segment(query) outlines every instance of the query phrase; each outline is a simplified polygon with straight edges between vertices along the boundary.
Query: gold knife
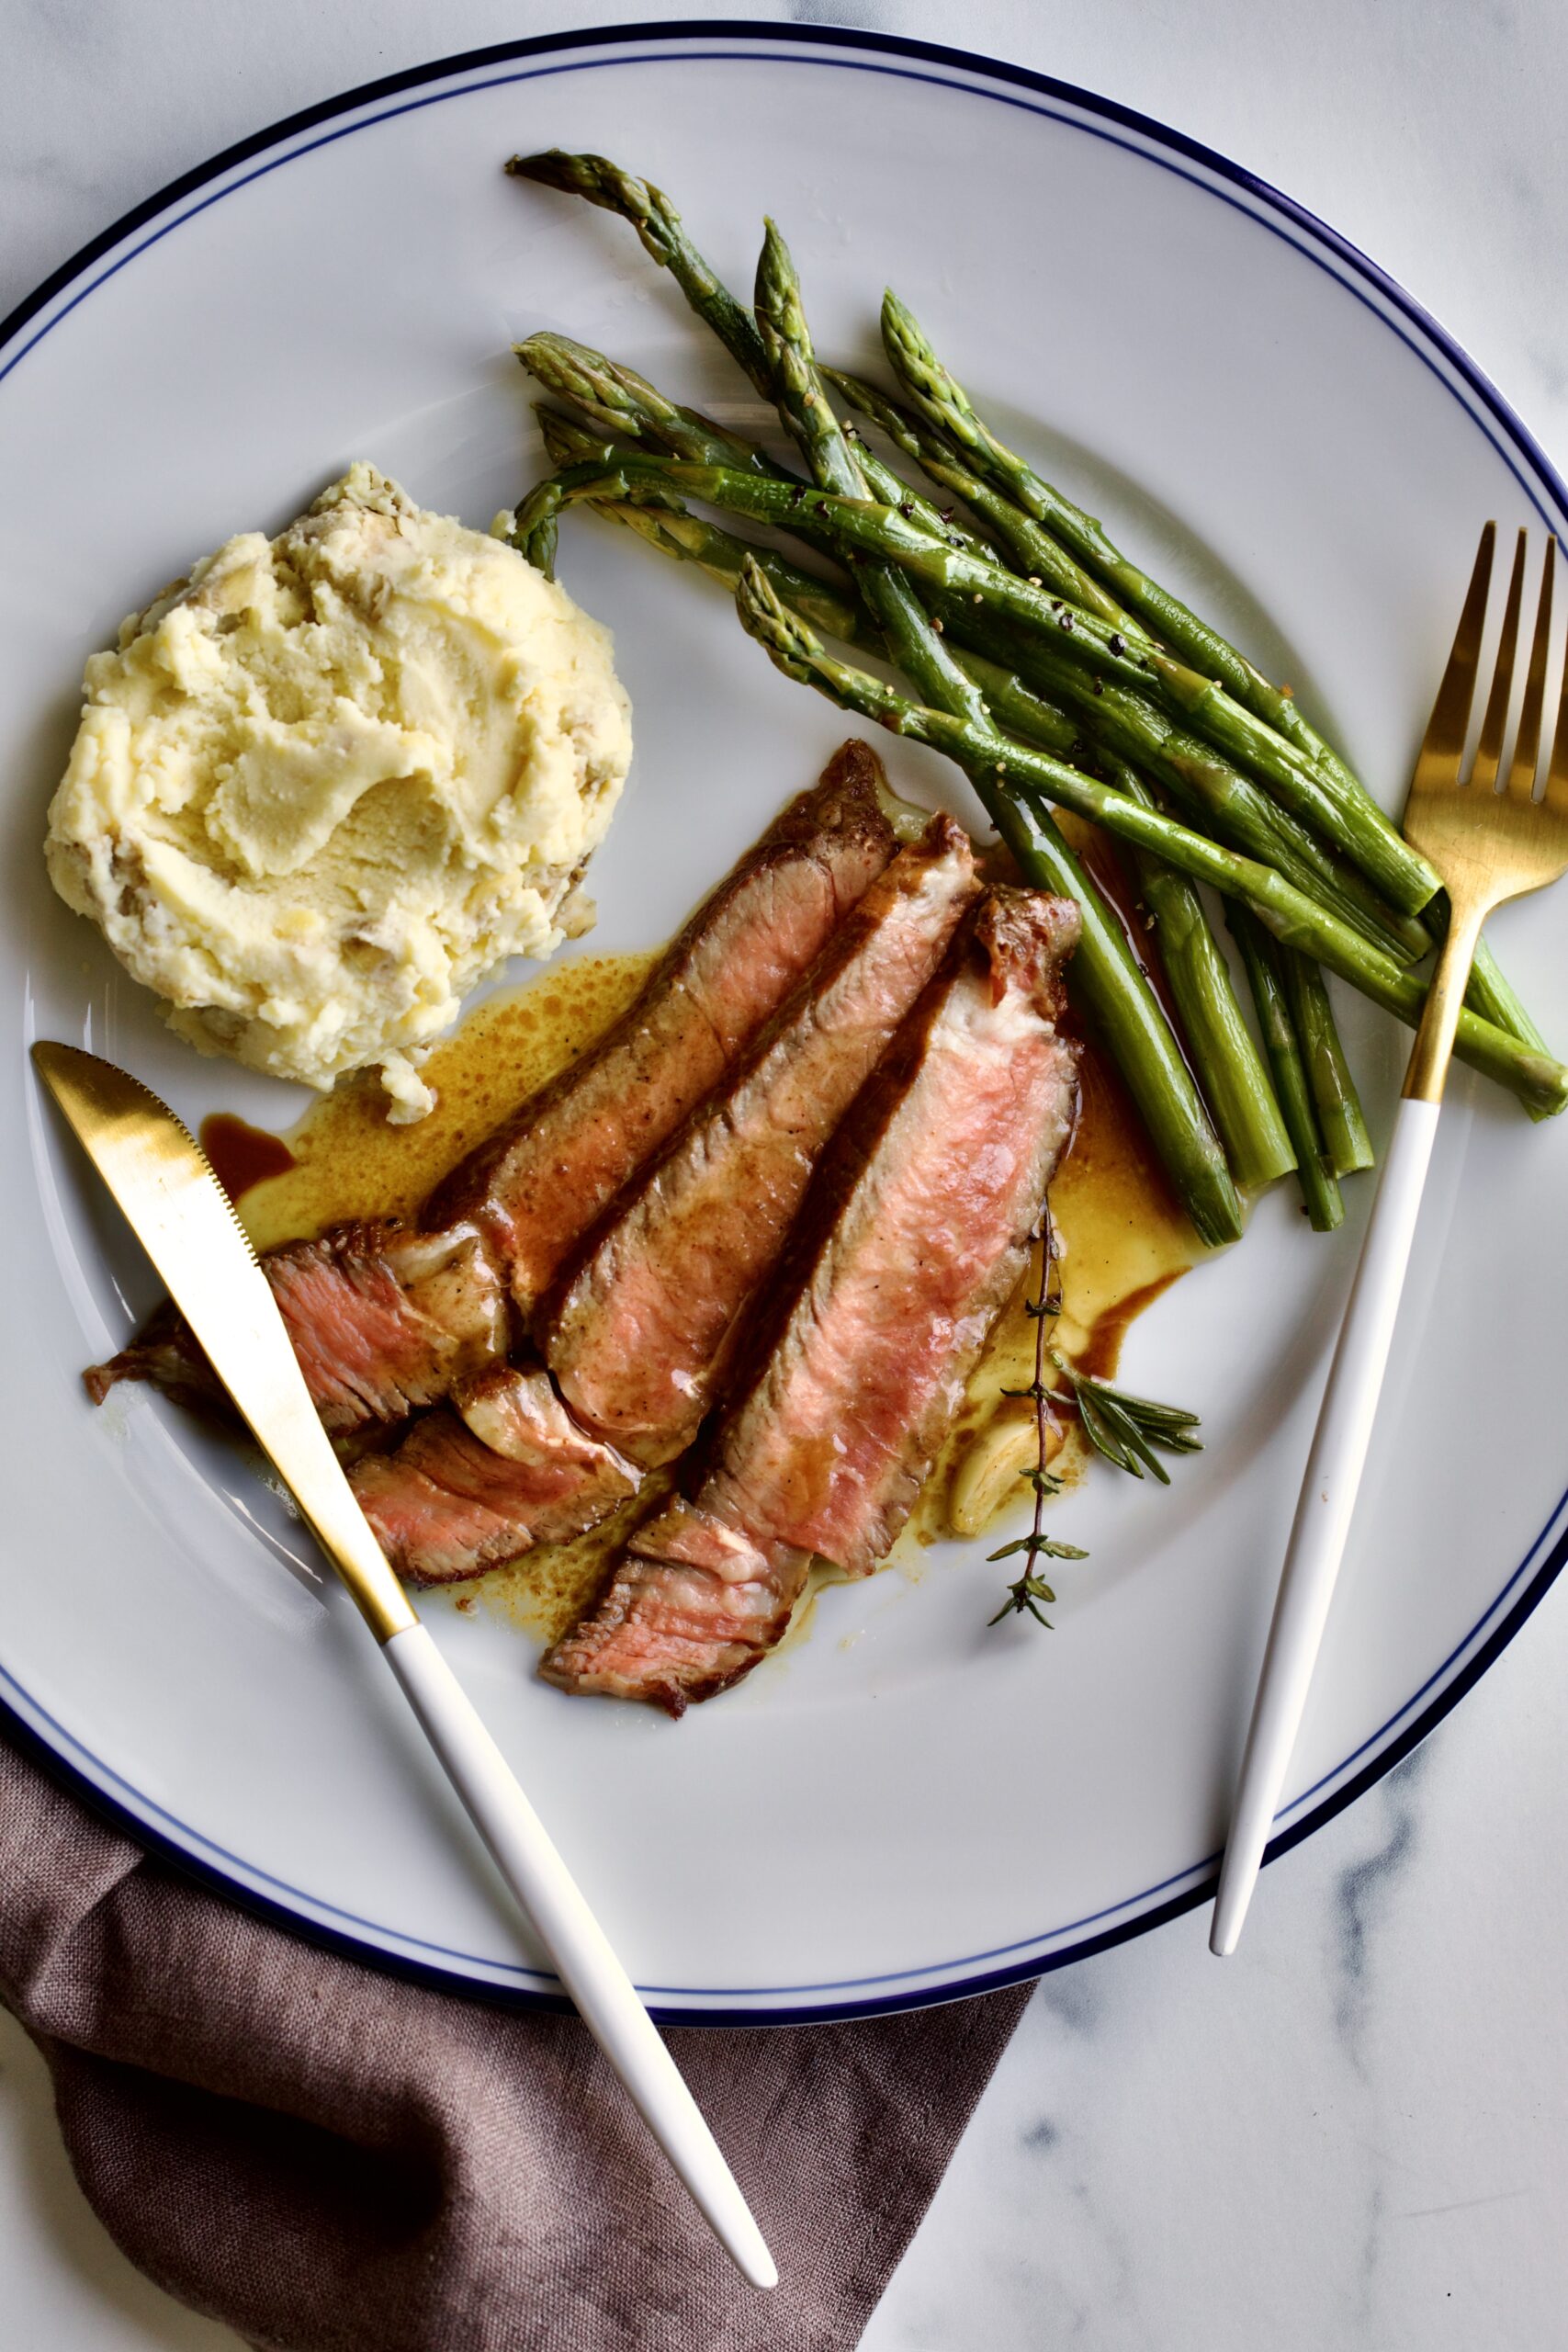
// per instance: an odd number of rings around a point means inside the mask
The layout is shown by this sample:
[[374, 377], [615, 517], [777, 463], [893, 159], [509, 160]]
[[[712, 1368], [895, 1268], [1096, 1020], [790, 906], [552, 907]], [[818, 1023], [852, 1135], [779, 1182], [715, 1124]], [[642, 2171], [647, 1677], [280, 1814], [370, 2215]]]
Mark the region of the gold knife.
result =
[[253, 1434], [281, 1476], [370, 1628], [500, 1870], [532, 1921], [570, 1995], [720, 2241], [752, 2284], [771, 2289], [778, 2273], [753, 2217], [641, 2000], [496, 1745], [409, 1600], [368, 1526], [312, 1403], [269, 1285], [243, 1227], [198, 1144], [163, 1101], [121, 1069], [69, 1045], [37, 1042], [34, 1061], [79, 1140], [121, 1208]]

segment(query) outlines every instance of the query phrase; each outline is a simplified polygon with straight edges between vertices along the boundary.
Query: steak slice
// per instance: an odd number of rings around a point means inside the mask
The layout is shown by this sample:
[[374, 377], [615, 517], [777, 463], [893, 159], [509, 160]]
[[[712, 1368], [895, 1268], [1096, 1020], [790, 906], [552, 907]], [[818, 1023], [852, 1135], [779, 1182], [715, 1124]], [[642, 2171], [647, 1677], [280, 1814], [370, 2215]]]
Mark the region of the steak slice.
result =
[[415, 1585], [459, 1581], [539, 1544], [563, 1540], [594, 1524], [637, 1490], [640, 1475], [610, 1448], [584, 1434], [565, 1412], [545, 1372], [501, 1365], [454, 1389], [452, 1402], [419, 1419], [394, 1453], [366, 1455], [350, 1471], [351, 1482], [370, 1525], [399, 1574]]
[[536, 1340], [572, 1414], [648, 1468], [684, 1452], [708, 1408], [743, 1310], [777, 1262], [819, 1156], [937, 967], [978, 887], [969, 839], [950, 816], [936, 816], [919, 842], [901, 851], [834, 933], [805, 979], [758, 1036], [729, 1080], [695, 1111], [649, 1168], [621, 1194], [565, 1284], [544, 1301], [535, 1318]]
[[[333, 1437], [345, 1438], [401, 1420], [411, 1411], [439, 1400], [462, 1377], [505, 1352], [511, 1336], [505, 1290], [474, 1233], [434, 1237], [409, 1234], [392, 1221], [352, 1221], [314, 1239], [284, 1244], [261, 1260], [317, 1410]], [[149, 1380], [182, 1403], [226, 1410], [227, 1396], [182, 1316], [165, 1304], [129, 1349], [83, 1375], [96, 1404], [120, 1380]]]
[[755, 1542], [702, 1506], [678, 1498], [644, 1528], [619, 1563], [594, 1611], [541, 1661], [541, 1676], [567, 1691], [639, 1700], [679, 1718], [690, 1704], [715, 1694], [742, 1678], [781, 1638], [805, 1587], [812, 1551], [764, 1539]]
[[649, 1701], [676, 1713], [744, 1676], [784, 1631], [814, 1554], [860, 1575], [884, 1556], [906, 1520], [997, 1317], [1021, 1276], [1043, 1192], [1071, 1134], [1077, 1102], [1078, 1049], [1056, 1033], [1063, 968], [1078, 932], [1072, 902], [1008, 888], [990, 893], [908, 1020], [821, 1167], [807, 1202], [764, 1351], [716, 1430], [701, 1488], [641, 1528], [594, 1613], [550, 1653], [540, 1669], [560, 1687]]
[[479, 1229], [496, 1261], [509, 1271], [513, 1300], [525, 1318], [601, 1211], [712, 1089], [815, 959], [835, 929], [892, 858], [897, 843], [877, 801], [881, 767], [870, 746], [853, 740], [840, 749], [815, 789], [798, 796], [705, 902], [660, 961], [637, 1001], [588, 1055], [547, 1085], [442, 1182], [420, 1220], [431, 1231], [460, 1224]]

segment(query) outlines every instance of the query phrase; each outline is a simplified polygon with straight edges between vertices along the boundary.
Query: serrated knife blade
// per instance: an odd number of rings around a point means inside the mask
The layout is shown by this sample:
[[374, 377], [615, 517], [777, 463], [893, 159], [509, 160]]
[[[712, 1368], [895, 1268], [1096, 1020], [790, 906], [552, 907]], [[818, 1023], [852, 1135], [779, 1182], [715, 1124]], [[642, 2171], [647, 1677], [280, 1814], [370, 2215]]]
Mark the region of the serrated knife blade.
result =
[[40, 1040], [31, 1050], [41, 1077], [145, 1249], [253, 1433], [279, 1473], [378, 1639], [426, 1736], [513, 1892], [527, 1913], [569, 1994], [715, 2233], [751, 2284], [769, 2290], [779, 2276], [756, 2222], [640, 1997], [498, 1747], [403, 1591], [366, 1521], [312, 1404], [281, 1317], [251, 1244], [200, 1146], [167, 1105], [128, 1072], [78, 1047]]
[[32, 1057], [62, 1111], [129, 1221], [247, 1425], [274, 1464], [376, 1635], [381, 1642], [417, 1623], [415, 1612], [364, 1517], [311, 1401], [279, 1311], [251, 1243], [201, 1147], [170, 1108], [131, 1074], [92, 1054], [68, 1045], [39, 1041]]

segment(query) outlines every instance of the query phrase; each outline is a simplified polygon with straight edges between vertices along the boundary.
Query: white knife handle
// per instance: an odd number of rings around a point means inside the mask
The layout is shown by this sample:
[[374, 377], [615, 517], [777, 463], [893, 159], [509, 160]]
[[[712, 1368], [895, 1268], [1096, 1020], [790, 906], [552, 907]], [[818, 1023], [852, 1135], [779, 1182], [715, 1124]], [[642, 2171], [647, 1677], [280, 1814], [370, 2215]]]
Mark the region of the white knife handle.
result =
[[482, 1721], [423, 1623], [389, 1637], [382, 1647], [427, 1736], [506, 1881], [531, 1919], [567, 1991], [696, 2203], [744, 2275], [757, 2287], [774, 2287], [778, 2273], [761, 2233], [695, 2102], [634, 1987]]
[[1224, 1957], [1235, 1949], [1291, 1761], [1363, 1472], [1436, 1134], [1438, 1102], [1402, 1100], [1324, 1397], [1281, 1577], [1244, 1757], [1213, 1915], [1210, 1949]]

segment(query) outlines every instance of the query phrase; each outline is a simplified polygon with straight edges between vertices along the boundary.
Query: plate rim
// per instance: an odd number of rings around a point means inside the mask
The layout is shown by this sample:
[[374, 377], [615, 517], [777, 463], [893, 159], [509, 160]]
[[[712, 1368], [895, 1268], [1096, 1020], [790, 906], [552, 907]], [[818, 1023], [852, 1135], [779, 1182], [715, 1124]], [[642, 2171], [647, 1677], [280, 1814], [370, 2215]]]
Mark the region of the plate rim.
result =
[[[1472, 415], [1545, 522], [1538, 485], [1568, 514], [1568, 485], [1522, 419], [1461, 345], [1430, 311], [1348, 238], [1262, 176], [1167, 123], [1084, 86], [956, 45], [846, 27], [712, 17], [584, 28], [482, 46], [401, 69], [299, 108], [224, 148], [139, 201], [55, 268], [0, 322], [0, 382], [37, 342], [103, 281], [88, 274], [127, 240], [247, 162], [364, 107], [446, 80], [525, 59], [641, 44], [680, 51], [696, 43], [846, 51], [960, 73], [989, 83], [1055, 101], [1179, 157], [1253, 200], [1240, 209], [1280, 234], [1280, 221], [1299, 232], [1312, 259], [1328, 254], [1349, 274], [1337, 282], [1365, 302], [1362, 280], [1416, 335], [1379, 313], [1428, 368], [1437, 352], [1493, 421]], [[198, 1849], [211, 1842], [177, 1823], [188, 1843], [147, 1815], [160, 1810], [55, 1720], [0, 1665], [0, 1724], [50, 1776], [149, 1851], [254, 1915], [321, 1948], [431, 1987], [520, 2008], [558, 2011], [570, 2007], [547, 1979], [523, 1984], [414, 1956], [365, 1933], [333, 1927], [297, 1905], [316, 1902], [297, 1889], [295, 1905], [254, 1885]], [[1305, 1791], [1267, 1848], [1265, 1863], [1275, 1860], [1327, 1824], [1404, 1759], [1496, 1662], [1568, 1562], [1565, 1494], [1487, 1611], [1423, 1686], [1315, 1787], [1327, 1792]], [[1162, 1883], [1178, 1890], [1157, 1902], [1160, 1885], [1125, 1899], [1143, 1907], [1047, 1952], [854, 1999], [849, 1984], [778, 1988], [807, 1998], [789, 2007], [690, 2007], [650, 1987], [650, 2007], [661, 2024], [749, 2028], [869, 2017], [931, 2006], [1041, 1976], [1142, 1935], [1213, 1897], [1218, 1855], [1182, 1868]], [[1421, 1698], [1500, 1610], [1495, 1623], [1424, 1707]], [[974, 1970], [983, 1954], [909, 1972], [929, 1979], [935, 1970]], [[31, 336], [27, 329], [75, 285], [77, 294]], [[773, 1998], [765, 1989], [714, 1995], [733, 2004]], [[135, 246], [113, 266], [117, 271], [145, 247]], [[164, 234], [189, 214], [166, 220]], [[1359, 1770], [1348, 1767], [1375, 1747]]]

